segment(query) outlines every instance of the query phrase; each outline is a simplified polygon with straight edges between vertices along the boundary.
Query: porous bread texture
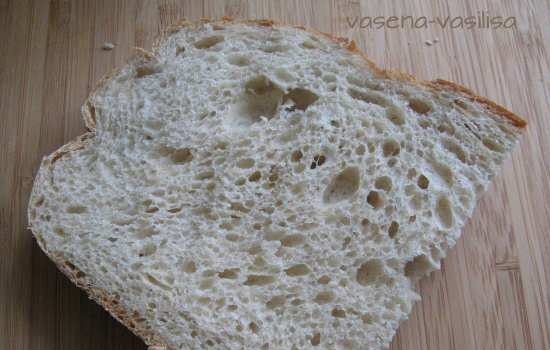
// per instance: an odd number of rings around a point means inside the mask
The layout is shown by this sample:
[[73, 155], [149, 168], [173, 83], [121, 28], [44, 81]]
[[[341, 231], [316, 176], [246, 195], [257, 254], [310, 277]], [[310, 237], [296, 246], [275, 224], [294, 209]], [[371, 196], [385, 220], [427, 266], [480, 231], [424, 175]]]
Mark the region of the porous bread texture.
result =
[[143, 53], [102, 83], [83, 108], [92, 132], [43, 160], [30, 198], [29, 222], [40, 246], [68, 275], [151, 345], [164, 345], [172, 349], [385, 349], [418, 296], [414, 289], [414, 280], [439, 266], [439, 262], [460, 235], [460, 231], [497, 168], [516, 141], [521, 130], [507, 119], [462, 92], [384, 75], [330, 38], [292, 27], [258, 25], [251, 23], [201, 23], [177, 29], [160, 43], [154, 55]]

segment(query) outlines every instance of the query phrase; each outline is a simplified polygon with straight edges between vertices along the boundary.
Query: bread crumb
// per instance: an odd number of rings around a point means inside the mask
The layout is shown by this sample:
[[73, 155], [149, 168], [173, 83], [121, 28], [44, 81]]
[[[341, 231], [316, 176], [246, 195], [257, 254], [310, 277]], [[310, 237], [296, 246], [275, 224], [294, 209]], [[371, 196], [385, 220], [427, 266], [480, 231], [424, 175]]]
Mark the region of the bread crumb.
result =
[[109, 42], [105, 42], [104, 44], [103, 42], [102, 49], [107, 51], [110, 50], [114, 49], [115, 45], [113, 43]]
[[433, 44], [431, 40], [426, 40], [425, 43], [425, 45], [430, 46], [434, 45]]

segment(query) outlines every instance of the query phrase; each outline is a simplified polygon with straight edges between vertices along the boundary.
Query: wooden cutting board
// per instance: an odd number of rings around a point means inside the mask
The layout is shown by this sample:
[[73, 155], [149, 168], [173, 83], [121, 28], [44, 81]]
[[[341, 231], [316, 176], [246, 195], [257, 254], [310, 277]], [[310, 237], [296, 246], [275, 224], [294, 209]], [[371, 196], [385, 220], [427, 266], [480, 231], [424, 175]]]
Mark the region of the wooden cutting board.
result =
[[[144, 345], [63, 277], [39, 250], [26, 227], [26, 205], [33, 178], [41, 157], [84, 131], [78, 109], [94, 84], [113, 67], [121, 65], [130, 55], [134, 46], [149, 48], [159, 30], [183, 17], [193, 19], [226, 15], [243, 18], [270, 18], [354, 38], [372, 59], [383, 67], [400, 69], [424, 79], [444, 78], [461, 83], [506, 106], [530, 121], [524, 137], [478, 206], [461, 239], [444, 261], [442, 269], [419, 283], [423, 300], [416, 305], [410, 319], [403, 324], [393, 342], [391, 350], [433, 349], [550, 349], [550, 65], [548, 52], [550, 39], [550, 4], [548, 0], [469, 0], [448, 2], [412, 0], [374, 1], [144, 1], [0, 0], [0, 349], [66, 350], [85, 349], [145, 349]], [[516, 16], [515, 27], [508, 29], [423, 27], [419, 28], [367, 28], [368, 17], [411, 15], [428, 19], [478, 15], [481, 10], [495, 16]], [[112, 50], [101, 49], [106, 41], [115, 44]], [[357, 15], [362, 25], [350, 26]]]

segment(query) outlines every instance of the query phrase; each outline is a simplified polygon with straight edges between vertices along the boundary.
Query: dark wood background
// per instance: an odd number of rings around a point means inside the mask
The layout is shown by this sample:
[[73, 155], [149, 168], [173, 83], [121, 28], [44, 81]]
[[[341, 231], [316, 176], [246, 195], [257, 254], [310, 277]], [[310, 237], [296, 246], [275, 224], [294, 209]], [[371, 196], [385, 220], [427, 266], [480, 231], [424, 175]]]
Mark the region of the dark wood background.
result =
[[[443, 263], [442, 269], [420, 283], [423, 301], [417, 304], [410, 319], [402, 325], [392, 345], [392, 350], [432, 349], [550, 349], [550, 65], [548, 53], [550, 38], [550, 2], [546, 0], [497, 0], [430, 1], [415, 0], [401, 1], [180, 1], [137, 1], [0, 0], [0, 349], [79, 350], [143, 349], [145, 345], [65, 279], [38, 248], [26, 226], [26, 206], [34, 175], [41, 158], [85, 130], [78, 110], [93, 85], [109, 70], [124, 63], [136, 45], [148, 49], [160, 29], [184, 16], [191, 19], [229, 15], [242, 18], [270, 18], [293, 24], [301, 24], [343, 36], [350, 36], [381, 66], [401, 69], [425, 79], [441, 77], [462, 83], [508, 107], [528, 119], [529, 125], [524, 137], [479, 205], [462, 238]], [[383, 30], [351, 29], [345, 17], [386, 15], [449, 16], [474, 15], [483, 10], [493, 15], [516, 16], [516, 28], [507, 30], [431, 28], [413, 30], [393, 29]], [[110, 52], [100, 49], [105, 41], [117, 45]]]

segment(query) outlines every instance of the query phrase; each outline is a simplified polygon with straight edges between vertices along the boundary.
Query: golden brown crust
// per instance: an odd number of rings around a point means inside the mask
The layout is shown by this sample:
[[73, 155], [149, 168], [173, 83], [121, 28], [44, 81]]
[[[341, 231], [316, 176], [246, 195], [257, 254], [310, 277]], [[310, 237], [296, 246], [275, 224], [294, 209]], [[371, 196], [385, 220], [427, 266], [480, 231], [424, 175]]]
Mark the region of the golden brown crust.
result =
[[[167, 346], [165, 342], [154, 331], [146, 329], [140, 316], [137, 312], [131, 312], [123, 307], [119, 302], [118, 298], [110, 294], [106, 291], [97, 287], [92, 283], [91, 279], [87, 276], [74, 265], [64, 259], [61, 255], [53, 253], [47, 248], [46, 243], [43, 239], [41, 234], [31, 224], [29, 228], [33, 233], [39, 246], [50, 259], [55, 263], [59, 270], [81, 289], [85, 291], [88, 296], [95, 301], [111, 314], [111, 315], [144, 341], [148, 346], [159, 346], [163, 347], [167, 350], [176, 350]], [[96, 134], [93, 132], [87, 132], [68, 143], [63, 146], [43, 160], [41, 167], [44, 172], [42, 176], [38, 176], [29, 200], [28, 217], [31, 218], [32, 212], [37, 201], [36, 196], [36, 188], [47, 186], [43, 182], [52, 181], [52, 175], [55, 164], [59, 159], [71, 152], [84, 148], [92, 139]]]
[[84, 273], [71, 263], [67, 261], [61, 256], [55, 255], [45, 249], [41, 246], [42, 249], [63, 273], [75, 284], [80, 288], [86, 292], [88, 296], [100, 305], [116, 319], [133, 333], [140, 338], [149, 346], [157, 346], [165, 348], [167, 350], [176, 350], [167, 346], [165, 342], [152, 330], [147, 330], [142, 323], [139, 313], [126, 310], [119, 302], [118, 298], [99, 288], [95, 287]]
[[61, 147], [52, 154], [49, 158], [49, 166], [55, 162], [60, 158], [69, 153], [85, 147], [86, 143], [95, 136], [94, 132], [88, 132], [79, 136], [74, 140], [69, 142]]
[[[116, 296], [111, 295], [106, 291], [94, 286], [86, 275], [61, 257], [49, 252], [39, 233], [34, 232], [40, 247], [56, 264], [61, 271], [74, 283], [81, 288], [94, 300], [103, 307], [116, 319], [145, 341], [148, 345], [173, 350], [167, 346], [165, 341], [153, 331], [145, 328], [141, 321], [139, 314], [131, 312], [120, 305]], [[484, 97], [479, 96], [464, 86], [440, 79], [432, 81], [418, 81], [411, 75], [397, 71], [381, 69], [364, 54], [358, 48], [354, 41], [300, 26], [291, 26], [297, 29], [324, 36], [353, 53], [360, 55], [371, 71], [375, 76], [404, 81], [410, 83], [461, 94], [482, 105], [496, 114], [508, 119], [518, 127], [523, 127], [527, 124], [523, 119], [494, 102]], [[66, 154], [82, 148], [95, 136], [96, 121], [95, 108], [92, 103], [92, 98], [111, 78], [119, 73], [122, 68], [116, 68], [102, 78], [91, 93], [82, 108], [82, 113], [88, 132], [62, 147], [52, 154], [42, 165], [52, 170], [54, 163]], [[185, 27], [196, 24], [184, 19], [177, 24], [169, 27], [158, 37], [153, 46], [153, 53], [137, 48], [135, 54], [128, 60], [128, 64], [156, 59], [155, 54], [158, 50], [159, 45], [170, 35]], [[283, 26], [271, 20], [242, 20], [236, 21], [229, 17], [223, 17], [216, 21], [201, 19], [198, 23], [209, 23], [221, 26], [231, 23], [241, 23], [266, 27]], [[31, 195], [30, 204], [35, 202]], [[29, 213], [32, 209], [32, 204], [29, 207]], [[40, 183], [34, 185], [40, 186]]]
[[460, 93], [467, 97], [471, 100], [480, 104], [494, 113], [510, 120], [516, 127], [523, 128], [527, 125], [527, 122], [523, 119], [495, 102], [485, 97], [480, 96], [476, 94], [471, 90], [459, 84], [441, 79], [438, 79], [424, 83], [429, 86], [434, 86], [446, 89], [446, 90]]

